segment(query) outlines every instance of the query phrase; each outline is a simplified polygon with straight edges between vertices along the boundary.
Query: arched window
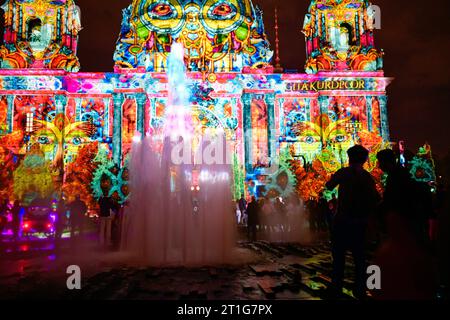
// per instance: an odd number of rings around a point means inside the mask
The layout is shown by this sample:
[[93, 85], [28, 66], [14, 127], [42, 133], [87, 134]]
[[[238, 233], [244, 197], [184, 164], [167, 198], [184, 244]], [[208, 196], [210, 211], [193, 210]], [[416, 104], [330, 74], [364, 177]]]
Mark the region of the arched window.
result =
[[38, 18], [31, 18], [27, 23], [27, 40], [30, 42], [40, 42], [42, 37], [41, 32], [42, 23], [40, 19]]
[[348, 23], [342, 23], [340, 26], [341, 41], [341, 46], [353, 46], [354, 44], [354, 40], [353, 27]]

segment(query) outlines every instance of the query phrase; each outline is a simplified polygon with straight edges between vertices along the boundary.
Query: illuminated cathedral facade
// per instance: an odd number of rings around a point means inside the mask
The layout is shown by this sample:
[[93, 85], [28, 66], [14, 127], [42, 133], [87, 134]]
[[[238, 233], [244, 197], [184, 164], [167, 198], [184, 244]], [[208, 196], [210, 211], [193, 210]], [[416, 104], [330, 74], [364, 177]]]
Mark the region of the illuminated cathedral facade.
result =
[[48, 196], [56, 190], [71, 194], [76, 192], [92, 204], [104, 189], [123, 202], [129, 193], [127, 161], [135, 131], [161, 137], [168, 100], [167, 57], [174, 42], [183, 43], [190, 84], [192, 115], [196, 132], [201, 134], [211, 128], [222, 128], [233, 147], [233, 190], [236, 198], [244, 193], [270, 197], [287, 196], [296, 191], [304, 198], [317, 197], [326, 178], [347, 163], [346, 150], [354, 144], [364, 144], [372, 153], [367, 169], [378, 177], [373, 155], [390, 143], [386, 89], [390, 81], [383, 73], [383, 52], [374, 45], [374, 11], [367, 0], [312, 0], [303, 25], [307, 56], [304, 73], [274, 73], [274, 55], [264, 28], [262, 11], [249, 0], [216, 1], [212, 0], [137, 0], [124, 9], [120, 35], [113, 55], [114, 69], [110, 73], [81, 72], [77, 54], [78, 35], [81, 29], [80, 8], [71, 0], [8, 0], [3, 6], [5, 25], [0, 57], [0, 197], [12, 197], [23, 200]]

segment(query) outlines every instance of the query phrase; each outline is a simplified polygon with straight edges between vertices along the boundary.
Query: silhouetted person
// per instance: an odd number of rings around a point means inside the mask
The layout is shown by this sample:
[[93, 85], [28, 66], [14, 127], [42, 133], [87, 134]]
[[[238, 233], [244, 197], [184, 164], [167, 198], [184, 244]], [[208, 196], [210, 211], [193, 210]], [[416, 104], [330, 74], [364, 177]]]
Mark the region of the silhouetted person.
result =
[[111, 243], [111, 233], [112, 225], [114, 204], [112, 198], [104, 195], [104, 196], [100, 197], [99, 202], [99, 206], [100, 210], [99, 213], [100, 225], [99, 240], [101, 245], [109, 246]]
[[7, 222], [8, 207], [9, 201], [8, 199], [5, 199], [2, 203], [0, 207], [0, 237], [3, 231], [6, 226]]
[[248, 205], [247, 207], [248, 223], [248, 236], [250, 241], [256, 241], [256, 231], [258, 223], [258, 219], [260, 208], [258, 202], [257, 202], [255, 197], [253, 195], [252, 200]]
[[241, 195], [241, 197], [238, 202], [238, 205], [240, 213], [241, 221], [244, 222], [247, 208], [247, 202], [244, 197], [244, 195]]
[[383, 275], [383, 282], [382, 289], [374, 292], [375, 298], [389, 300], [432, 299], [435, 292], [435, 272], [431, 263], [432, 257], [427, 253], [423, 244], [423, 237], [424, 217], [427, 205], [426, 200], [420, 185], [413, 180], [408, 170], [398, 165], [395, 153], [391, 150], [382, 150], [377, 156], [380, 168], [388, 175], [381, 209], [384, 215], [388, 238], [383, 243], [375, 255], [375, 263], [381, 268]]
[[20, 218], [20, 213], [21, 209], [20, 202], [17, 200], [15, 200], [13, 206], [11, 210], [12, 216], [12, 222], [14, 239], [18, 239], [19, 238], [20, 224], [21, 223]]
[[310, 228], [310, 230], [314, 232], [318, 232], [319, 230], [319, 203], [315, 199], [311, 198], [306, 204], [309, 215], [308, 217]]
[[328, 230], [331, 236], [333, 220], [336, 214], [337, 214], [338, 202], [336, 196], [333, 194], [331, 199], [328, 204], [328, 209], [329, 207], [327, 221], [328, 226]]
[[75, 237], [75, 232], [78, 230], [80, 236], [82, 235], [83, 231], [83, 227], [86, 211], [87, 213], [87, 207], [85, 203], [81, 200], [79, 195], [75, 196], [75, 200], [68, 205], [70, 212], [71, 235], [71, 237]]
[[7, 199], [3, 200], [0, 206], [0, 215], [5, 215], [7, 214], [9, 201], [10, 200]]
[[318, 227], [320, 231], [327, 231], [328, 221], [330, 214], [330, 212], [329, 205], [326, 199], [324, 197], [322, 192], [319, 196], [318, 207]]
[[267, 197], [264, 202], [263, 207], [260, 208], [261, 214], [261, 219], [259, 223], [264, 233], [268, 233], [272, 231], [273, 217], [275, 215], [274, 210], [275, 212], [274, 206], [271, 200]]
[[397, 164], [397, 160], [394, 151], [390, 150], [382, 150], [377, 156], [379, 163], [379, 167], [388, 175], [387, 179], [381, 208], [384, 215], [395, 213], [401, 216], [405, 223], [405, 227], [409, 227], [415, 238], [419, 243], [423, 244], [427, 238], [428, 220], [432, 215], [433, 208], [431, 191], [427, 184], [416, 182], [412, 177], [409, 171], [405, 168]]
[[447, 186], [445, 186], [441, 193], [442, 198], [441, 199], [442, 203], [438, 211], [438, 220], [437, 243], [437, 248], [439, 265], [439, 283], [441, 287], [440, 292], [442, 299], [447, 301], [450, 297], [450, 225], [450, 193]]
[[364, 163], [367, 161], [369, 152], [362, 146], [356, 145], [348, 150], [349, 162], [349, 167], [341, 169], [334, 174], [326, 186], [329, 190], [333, 190], [339, 185], [338, 209], [333, 222], [331, 241], [332, 241], [333, 268], [331, 293], [339, 295], [342, 293], [345, 263], [345, 255], [347, 250], [351, 251], [354, 259], [355, 267], [355, 282], [354, 295], [358, 298], [364, 298], [366, 291], [366, 283], [365, 238], [369, 214], [373, 211], [379, 199], [375, 183], [372, 177], [363, 167]]
[[287, 216], [286, 207], [281, 198], [276, 198], [275, 201], [276, 224], [281, 232], [284, 232], [286, 229], [286, 224]]
[[265, 200], [264, 198], [260, 198], [258, 201], [258, 207], [259, 207], [257, 220], [258, 222], [260, 232], [263, 228], [264, 215], [263, 208], [265, 205]]

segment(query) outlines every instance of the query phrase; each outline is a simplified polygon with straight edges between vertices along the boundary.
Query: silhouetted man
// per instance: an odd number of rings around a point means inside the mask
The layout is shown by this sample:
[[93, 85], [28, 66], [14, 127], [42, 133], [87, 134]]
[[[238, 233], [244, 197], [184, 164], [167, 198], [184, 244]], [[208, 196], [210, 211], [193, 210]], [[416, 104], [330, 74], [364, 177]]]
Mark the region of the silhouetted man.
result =
[[330, 210], [329, 205], [327, 201], [324, 197], [323, 193], [319, 193], [318, 208], [318, 214], [319, 212], [318, 219], [318, 226], [320, 231], [327, 231], [327, 228], [330, 214]]
[[425, 224], [423, 218], [427, 201], [421, 186], [413, 180], [407, 169], [399, 165], [395, 153], [391, 150], [382, 150], [377, 156], [380, 168], [388, 174], [383, 201], [381, 207], [384, 216], [388, 237], [376, 252], [374, 258], [374, 263], [382, 269], [383, 283], [381, 290], [373, 291], [374, 299], [395, 300], [424, 300], [433, 299], [436, 292], [435, 273], [432, 261], [434, 259], [428, 253], [423, 245], [423, 228]]
[[5, 199], [2, 203], [0, 207], [0, 236], [6, 226], [7, 222], [7, 216], [8, 212], [9, 200], [7, 199]]
[[18, 239], [19, 238], [21, 218], [20, 215], [21, 208], [20, 203], [17, 199], [16, 201], [15, 199], [14, 204], [11, 210], [12, 216], [12, 221], [13, 229], [14, 239]]
[[388, 175], [385, 188], [381, 210], [384, 216], [394, 213], [402, 217], [415, 238], [418, 242], [423, 243], [427, 237], [427, 219], [431, 216], [432, 210], [432, 195], [428, 186], [414, 181], [409, 171], [405, 168], [397, 164], [397, 159], [394, 151], [388, 149], [379, 152], [377, 156], [379, 163], [379, 167]]
[[375, 207], [379, 199], [375, 183], [372, 177], [363, 167], [364, 163], [367, 161], [369, 152], [362, 146], [356, 145], [348, 150], [349, 162], [349, 167], [344, 168], [336, 172], [326, 186], [330, 191], [339, 186], [338, 210], [333, 221], [331, 241], [332, 240], [333, 269], [332, 280], [332, 293], [339, 295], [342, 293], [345, 264], [345, 255], [347, 250], [351, 250], [354, 260], [356, 273], [354, 295], [358, 298], [364, 298], [366, 290], [365, 236], [368, 222], [368, 217], [370, 213]]
[[238, 205], [240, 213], [241, 221], [243, 221], [245, 220], [245, 216], [247, 208], [247, 202], [244, 197], [244, 195], [242, 195], [238, 202]]
[[112, 225], [114, 204], [112, 198], [108, 196], [104, 195], [99, 199], [99, 204], [100, 210], [99, 214], [100, 224], [100, 232], [99, 236], [100, 244], [108, 247], [111, 243], [111, 235]]
[[83, 231], [83, 226], [85, 215], [87, 211], [87, 207], [85, 203], [81, 200], [79, 195], [77, 195], [74, 201], [69, 204], [70, 213], [71, 233], [71, 237], [74, 237], [75, 233], [75, 232], [78, 228], [79, 234], [80, 235], [81, 235]]
[[258, 220], [259, 212], [260, 208], [258, 202], [257, 202], [255, 197], [253, 195], [251, 203], [249, 203], [247, 208], [248, 222], [248, 236], [250, 241], [256, 241], [256, 228], [258, 224]]

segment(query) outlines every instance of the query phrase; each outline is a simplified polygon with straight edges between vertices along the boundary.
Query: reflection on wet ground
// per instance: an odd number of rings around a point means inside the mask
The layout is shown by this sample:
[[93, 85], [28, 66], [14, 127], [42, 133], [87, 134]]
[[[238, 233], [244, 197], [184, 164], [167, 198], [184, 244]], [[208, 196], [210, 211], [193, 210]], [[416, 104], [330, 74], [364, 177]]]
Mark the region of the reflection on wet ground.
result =
[[[65, 239], [56, 242], [51, 239], [38, 239], [19, 241], [5, 240], [1, 242], [0, 283], [0, 299], [26, 298], [73, 299], [147, 299], [153, 300], [166, 299], [251, 299], [316, 300], [324, 298], [324, 291], [330, 281], [331, 261], [328, 242], [316, 240], [307, 245], [270, 243], [262, 240], [252, 243], [240, 241], [237, 250], [240, 256], [246, 258], [232, 266], [187, 268], [161, 268], [131, 267], [123, 263], [115, 252], [108, 252], [98, 247], [95, 235], [90, 235], [76, 241]], [[82, 290], [71, 291], [66, 288], [66, 268], [74, 263], [82, 268]], [[352, 268], [349, 264], [344, 298], [351, 299]]]

